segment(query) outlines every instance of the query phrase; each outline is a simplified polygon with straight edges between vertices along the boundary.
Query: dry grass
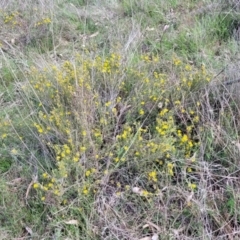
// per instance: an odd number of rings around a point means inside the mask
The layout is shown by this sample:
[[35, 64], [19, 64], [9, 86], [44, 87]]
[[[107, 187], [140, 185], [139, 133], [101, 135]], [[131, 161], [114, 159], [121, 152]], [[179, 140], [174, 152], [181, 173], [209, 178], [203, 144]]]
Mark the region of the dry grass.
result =
[[218, 1], [152, 1], [99, 1], [71, 0], [43, 1], [23, 1], [20, 5], [13, 1], [0, 1], [1, 80], [0, 111], [0, 223], [0, 239], [127, 239], [131, 240], [170, 239], [238, 239], [240, 235], [239, 136], [239, 82], [225, 84], [238, 79], [238, 45], [236, 33], [239, 22], [236, 12], [238, 1], [223, 4]]

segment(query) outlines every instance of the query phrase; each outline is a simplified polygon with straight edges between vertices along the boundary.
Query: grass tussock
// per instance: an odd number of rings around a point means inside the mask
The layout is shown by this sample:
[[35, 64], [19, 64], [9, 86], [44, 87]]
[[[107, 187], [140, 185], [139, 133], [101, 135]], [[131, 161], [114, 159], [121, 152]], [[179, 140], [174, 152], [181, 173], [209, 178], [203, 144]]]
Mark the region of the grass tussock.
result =
[[237, 1], [212, 3], [191, 1], [125, 1], [108, 3], [104, 1], [67, 1], [59, 0], [50, 4], [45, 1], [34, 3], [27, 1], [16, 6], [14, 1], [0, 3], [1, 42], [0, 109], [0, 239], [141, 239], [238, 239], [240, 230], [239, 192], [239, 128], [238, 63], [238, 18], [236, 13]]

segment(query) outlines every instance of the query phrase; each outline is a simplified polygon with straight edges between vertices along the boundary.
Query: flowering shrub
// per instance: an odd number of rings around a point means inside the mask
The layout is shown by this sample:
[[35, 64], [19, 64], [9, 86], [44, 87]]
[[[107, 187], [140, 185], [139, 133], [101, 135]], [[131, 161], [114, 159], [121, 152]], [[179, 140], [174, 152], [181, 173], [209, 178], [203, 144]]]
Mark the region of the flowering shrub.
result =
[[[164, 183], [160, 183], [160, 177], [164, 175], [171, 181], [178, 175], [185, 174], [191, 175], [194, 171], [195, 155], [199, 147], [198, 130], [200, 119], [198, 102], [188, 97], [189, 92], [194, 91], [194, 86], [209, 83], [210, 77], [203, 66], [200, 70], [189, 65], [185, 65], [177, 58], [173, 59], [173, 69], [179, 77], [174, 83], [174, 88], [169, 87], [169, 80], [167, 75], [158, 71], [159, 58], [143, 56], [139, 59], [142, 68], [125, 66], [119, 54], [113, 53], [105, 58], [97, 56], [93, 58], [86, 53], [84, 57], [78, 54], [72, 62], [66, 61], [60, 66], [53, 65], [39, 71], [34, 66], [29, 74], [29, 85], [22, 87], [25, 94], [31, 97], [30, 107], [36, 111], [32, 126], [38, 135], [42, 145], [49, 154], [49, 159], [53, 167], [43, 172], [35, 188], [42, 191], [41, 199], [45, 200], [49, 191], [64, 201], [68, 199], [66, 188], [71, 185], [77, 194], [81, 197], [94, 195], [99, 188], [99, 184], [106, 175], [110, 175], [117, 169], [129, 167], [134, 165], [138, 175], [146, 178], [144, 186], [146, 191], [152, 194], [157, 193]], [[132, 185], [134, 179], [128, 181], [126, 175], [118, 180], [118, 187]], [[197, 185], [186, 178], [186, 188], [196, 189]], [[153, 184], [154, 188], [149, 187]]]

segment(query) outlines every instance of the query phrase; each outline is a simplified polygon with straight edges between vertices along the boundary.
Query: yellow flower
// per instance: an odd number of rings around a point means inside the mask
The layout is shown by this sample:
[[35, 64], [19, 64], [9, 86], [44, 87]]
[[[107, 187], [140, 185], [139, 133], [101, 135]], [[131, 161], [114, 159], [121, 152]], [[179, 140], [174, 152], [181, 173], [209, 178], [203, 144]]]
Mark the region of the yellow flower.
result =
[[34, 190], [35, 189], [39, 188], [39, 184], [38, 183], [34, 183], [33, 186]]
[[190, 115], [194, 115], [196, 113], [192, 110], [189, 111]]
[[191, 71], [192, 67], [191, 66], [187, 64], [185, 67], [186, 72], [187, 71]]
[[195, 116], [193, 119], [193, 122], [198, 123], [199, 121], [199, 116]]
[[129, 148], [126, 146], [125, 146], [122, 148], [126, 151], [128, 151]]
[[193, 146], [193, 144], [191, 140], [188, 142], [189, 149], [190, 148], [194, 147]]
[[47, 173], [43, 173], [42, 176], [45, 180], [46, 179], [48, 178], [48, 174]]
[[144, 110], [142, 109], [140, 109], [139, 112], [140, 115], [144, 115]]
[[85, 174], [86, 177], [90, 176], [91, 172], [90, 170], [87, 170]]
[[182, 131], [181, 130], [177, 130], [177, 133], [178, 137], [182, 137]]
[[166, 109], [165, 107], [160, 113], [160, 115], [161, 117], [165, 115], [168, 111], [167, 107]]
[[86, 151], [86, 147], [81, 147], [80, 150], [81, 152], [85, 152]]
[[3, 134], [2, 134], [1, 138], [2, 136], [2, 140], [3, 139], [7, 137], [7, 134], [5, 133]]
[[54, 192], [55, 195], [59, 196], [60, 194], [59, 190], [57, 189], [55, 189]]
[[73, 161], [76, 162], [79, 160], [79, 157], [75, 156], [74, 158], [73, 156]]
[[194, 183], [189, 183], [188, 186], [191, 190], [195, 190], [197, 187], [198, 186]]
[[151, 171], [153, 172], [148, 173], [148, 179], [154, 182], [157, 182], [157, 172], [155, 171]]
[[187, 135], [185, 134], [184, 134], [181, 139], [181, 142], [184, 143], [185, 143], [189, 140]]
[[140, 195], [146, 197], [150, 195], [150, 193], [146, 190], [142, 190], [140, 193]]
[[135, 153], [135, 156], [139, 156], [140, 154], [137, 150]]
[[168, 163], [167, 166], [167, 170], [169, 175], [172, 176], [174, 175], [173, 170], [174, 165], [172, 163]]
[[108, 107], [111, 105], [111, 101], [109, 101], [105, 103], [105, 106]]
[[122, 192], [116, 192], [116, 196], [119, 197], [122, 195]]
[[181, 65], [181, 60], [176, 58], [173, 59], [173, 63], [176, 67], [177, 66]]
[[163, 160], [157, 160], [159, 164], [159, 165], [163, 165], [164, 164]]
[[13, 155], [17, 155], [18, 153], [18, 152], [14, 147], [11, 151], [11, 152]]
[[86, 195], [89, 193], [88, 189], [85, 188], [83, 191], [83, 194]]
[[112, 112], [116, 117], [117, 113], [117, 110], [114, 106], [114, 108], [112, 108]]
[[186, 128], [187, 132], [191, 132], [193, 128], [192, 124], [191, 126], [187, 126]]
[[44, 18], [43, 20], [43, 24], [44, 23], [46, 24], [51, 23], [51, 19], [47, 17], [48, 18]]

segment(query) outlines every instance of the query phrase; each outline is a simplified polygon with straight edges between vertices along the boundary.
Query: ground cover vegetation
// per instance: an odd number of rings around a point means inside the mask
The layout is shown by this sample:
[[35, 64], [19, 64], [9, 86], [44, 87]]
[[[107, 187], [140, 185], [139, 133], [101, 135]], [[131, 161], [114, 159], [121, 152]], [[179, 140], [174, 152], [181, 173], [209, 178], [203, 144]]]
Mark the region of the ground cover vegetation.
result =
[[9, 0], [0, 2], [0, 70], [0, 239], [127, 239], [152, 240], [163, 239], [236, 239], [240, 238], [239, 133], [240, 129], [239, 66], [239, 1], [149, 0], [126, 0], [120, 1], [90, 0], [20, 1]]

